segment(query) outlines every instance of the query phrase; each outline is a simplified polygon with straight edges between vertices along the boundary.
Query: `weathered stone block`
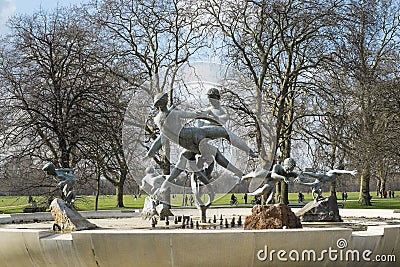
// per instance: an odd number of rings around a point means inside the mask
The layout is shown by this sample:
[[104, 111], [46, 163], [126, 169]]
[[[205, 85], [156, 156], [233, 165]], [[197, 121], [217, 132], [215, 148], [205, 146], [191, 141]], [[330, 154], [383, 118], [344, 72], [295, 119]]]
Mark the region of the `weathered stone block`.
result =
[[77, 231], [82, 230], [93, 229], [97, 227], [95, 224], [91, 223], [81, 215], [75, 210], [68, 207], [64, 201], [60, 199], [56, 198], [52, 202], [50, 206], [50, 210], [52, 215], [55, 222], [55, 226], [56, 226], [54, 230], [57, 230], [61, 232], [66, 232]]
[[281, 204], [277, 204], [273, 205], [258, 205], [253, 207], [252, 211], [252, 215], [246, 217], [244, 224], [244, 229], [247, 230], [270, 229], [296, 228], [302, 228], [300, 220], [291, 210], [287, 205]]
[[303, 222], [341, 222], [342, 220], [339, 213], [337, 202], [337, 198], [334, 196], [330, 196], [325, 198], [320, 199], [308, 203], [301, 209], [295, 214], [300, 217]]

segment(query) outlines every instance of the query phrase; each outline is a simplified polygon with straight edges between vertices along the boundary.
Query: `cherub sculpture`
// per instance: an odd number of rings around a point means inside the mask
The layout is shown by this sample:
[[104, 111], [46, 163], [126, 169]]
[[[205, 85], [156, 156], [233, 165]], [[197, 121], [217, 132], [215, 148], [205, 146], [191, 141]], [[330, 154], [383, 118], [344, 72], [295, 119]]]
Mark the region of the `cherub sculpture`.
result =
[[[176, 179], [185, 168], [189, 162], [195, 160], [197, 155], [203, 159], [208, 161], [213, 160], [218, 164], [235, 174], [236, 176], [240, 177], [244, 174], [228, 161], [218, 149], [209, 143], [210, 140], [222, 138], [230, 141], [232, 145], [246, 152], [250, 155], [254, 154], [244, 141], [241, 140], [231, 139], [226, 129], [216, 120], [206, 115], [199, 112], [182, 111], [175, 108], [167, 108], [168, 98], [168, 94], [157, 94], [154, 99], [154, 105], [159, 111], [154, 120], [161, 132], [151, 146], [146, 156], [149, 157], [154, 157], [155, 153], [161, 148], [167, 139], [185, 149], [180, 155], [178, 162], [160, 188], [160, 192], [164, 192], [168, 187], [168, 183]], [[183, 119], [202, 119], [214, 122], [217, 125], [204, 127], [189, 127], [183, 126]], [[196, 174], [203, 183], [207, 183], [208, 178], [201, 169], [197, 170]], [[194, 166], [199, 165], [195, 162]]]
[[[229, 119], [229, 116], [225, 109], [222, 106], [220, 101], [221, 97], [220, 92], [217, 88], [210, 88], [207, 92], [207, 96], [209, 104], [205, 109], [200, 111], [203, 115], [209, 116], [217, 121], [218, 123], [213, 122], [215, 121], [206, 121], [208, 122], [199, 121], [199, 126], [201, 127], [212, 126], [225, 125]], [[243, 140], [237, 135], [231, 131], [225, 128], [229, 136], [229, 140], [233, 145], [246, 152], [250, 156], [254, 158], [259, 157], [253, 150], [249, 148]]]
[[73, 189], [73, 187], [75, 183], [75, 175], [73, 169], [69, 168], [66, 168], [56, 169], [54, 164], [50, 162], [45, 165], [42, 169], [44, 171], [49, 175], [51, 175], [55, 177], [57, 179], [62, 181], [57, 184], [57, 188], [61, 189], [62, 193], [62, 198], [66, 203], [69, 207], [73, 207], [74, 202], [76, 197], [76, 193]]
[[145, 177], [142, 178], [141, 183], [140, 189], [151, 195], [155, 194], [157, 190], [161, 187], [162, 184], [165, 180], [165, 176], [156, 174], [154, 168], [152, 167], [147, 167], [145, 171], [146, 173]]
[[[350, 174], [354, 176], [357, 174], [357, 170], [350, 171], [346, 170], [344, 170], [344, 167], [345, 166], [341, 165], [337, 168], [329, 171], [325, 173], [303, 172], [302, 172], [300, 177], [297, 178], [293, 181], [299, 184], [308, 186], [312, 187], [312, 196], [314, 200], [319, 200], [317, 199], [323, 198], [322, 195], [322, 190], [321, 188], [323, 184], [327, 182], [331, 182], [335, 181], [338, 176], [344, 174]], [[317, 178], [312, 182], [303, 182], [304, 178]], [[317, 193], [317, 195], [315, 198], [315, 193]]]
[[296, 165], [295, 159], [290, 158], [286, 158], [283, 163], [283, 165], [279, 164], [275, 164], [272, 169], [272, 171], [262, 169], [258, 171], [252, 172], [244, 176], [243, 176], [241, 180], [256, 178], [264, 178], [265, 182], [263, 186], [254, 191], [247, 195], [260, 196], [265, 199], [267, 196], [266, 204], [271, 203], [274, 196], [275, 190], [275, 185], [280, 181], [284, 181], [285, 183], [289, 183], [288, 177], [297, 177], [301, 175], [293, 171]]

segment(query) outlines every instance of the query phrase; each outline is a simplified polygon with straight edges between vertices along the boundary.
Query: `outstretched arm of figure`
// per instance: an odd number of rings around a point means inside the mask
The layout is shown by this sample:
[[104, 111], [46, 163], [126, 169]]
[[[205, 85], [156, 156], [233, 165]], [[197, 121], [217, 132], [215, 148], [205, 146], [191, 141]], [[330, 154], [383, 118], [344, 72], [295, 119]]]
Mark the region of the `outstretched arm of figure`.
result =
[[307, 186], [311, 186], [315, 187], [318, 183], [319, 184], [318, 178], [317, 180], [316, 180], [313, 182], [303, 182], [297, 181], [298, 184]]
[[59, 168], [61, 169], [57, 169], [55, 170], [67, 173], [73, 173], [74, 171], [74, 169], [72, 168]]
[[199, 115], [201, 116], [198, 116], [194, 119], [199, 119], [209, 121], [213, 123], [217, 124], [221, 126], [223, 125], [219, 120], [209, 117], [203, 116]]
[[149, 150], [146, 154], [146, 157], [149, 158], [153, 158], [155, 156], [156, 152], [162, 148], [163, 142], [163, 137], [161, 133], [154, 141], [151, 146]]
[[271, 172], [268, 170], [262, 169], [257, 171], [256, 171], [248, 173], [248, 174], [243, 176], [241, 179], [241, 180], [257, 178], [261, 178], [264, 179], [270, 176]]
[[57, 179], [62, 180], [75, 180], [75, 176], [71, 170], [73, 169], [56, 169], [55, 171], [55, 175]]
[[309, 177], [310, 177], [318, 179], [326, 178], [327, 175], [322, 173], [305, 172], [304, 172], [301, 173], [302, 177], [308, 176]]
[[202, 110], [197, 111], [197, 114], [208, 116], [212, 116], [214, 115], [212, 111], [210, 110], [212, 109], [207, 108]]
[[293, 181], [293, 182], [298, 183], [304, 183], [304, 180], [308, 179], [307, 180], [314, 178], [316, 177], [307, 176], [303, 175], [305, 173], [303, 172], [300, 173], [298, 173], [300, 174], [296, 173], [296, 177]]
[[357, 170], [350, 171], [346, 170], [332, 169], [334, 170], [331, 170], [327, 173], [330, 174], [350, 174], [354, 176], [357, 174]]
[[181, 118], [192, 119], [196, 118], [202, 114], [199, 112], [185, 111], [177, 109], [171, 109], [171, 111], [175, 113], [177, 116]]
[[285, 172], [283, 168], [280, 164], [275, 164], [272, 169], [271, 174], [270, 174], [272, 179], [277, 179], [285, 181], [285, 183], [289, 183], [289, 182], [286, 177], [278, 173], [283, 173]]
[[287, 183], [288, 185], [289, 181], [286, 177], [275, 172], [272, 172], [271, 174], [271, 178], [275, 179], [282, 180], [286, 183]]
[[229, 115], [228, 114], [224, 108], [220, 106], [219, 108], [214, 107], [210, 107], [204, 110], [203, 113], [216, 119], [222, 123], [222, 124], [226, 123], [229, 119]]
[[197, 119], [206, 120], [217, 124], [222, 125], [218, 120], [201, 112], [195, 112], [178, 110], [174, 109], [173, 112], [177, 114], [179, 118], [193, 119]]

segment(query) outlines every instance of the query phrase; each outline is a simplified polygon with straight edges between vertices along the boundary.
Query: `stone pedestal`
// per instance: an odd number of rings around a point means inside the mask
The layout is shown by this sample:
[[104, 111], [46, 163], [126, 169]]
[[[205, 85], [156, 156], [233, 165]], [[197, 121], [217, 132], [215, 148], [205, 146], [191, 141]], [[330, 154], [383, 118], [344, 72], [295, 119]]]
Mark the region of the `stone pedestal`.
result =
[[277, 204], [273, 205], [271, 204], [269, 205], [257, 205], [253, 207], [251, 215], [246, 217], [244, 224], [244, 229], [247, 230], [272, 229], [295, 228], [302, 228], [300, 220], [291, 210], [287, 205], [281, 204]]
[[201, 221], [202, 223], [206, 223], [207, 222], [206, 213], [206, 212], [208, 208], [209, 207], [205, 205], [202, 205], [198, 206], [198, 208], [199, 212], [200, 210], [200, 215]]
[[337, 198], [334, 196], [330, 196], [328, 197], [319, 199], [308, 203], [301, 209], [295, 214], [300, 217], [303, 222], [342, 222], [339, 212], [337, 202]]
[[149, 219], [157, 215], [157, 213], [156, 206], [157, 206], [156, 202], [151, 196], [147, 196], [145, 199], [144, 206], [141, 214], [144, 219]]
[[165, 203], [161, 203], [156, 206], [156, 210], [160, 218], [160, 220], [164, 220], [168, 217], [170, 216], [174, 216], [170, 209], [170, 205]]
[[154, 217], [155, 216], [159, 216], [161, 220], [163, 220], [167, 217], [169, 216], [173, 216], [173, 214], [170, 210], [170, 205], [162, 202], [150, 196], [147, 196], [145, 200], [144, 205], [142, 212], [142, 217], [145, 219], [150, 219]]
[[76, 210], [69, 208], [63, 200], [57, 198], [52, 201], [50, 206], [50, 210], [52, 215], [55, 222], [53, 229], [57, 231], [64, 232], [78, 231], [81, 230], [93, 229], [97, 227], [96, 225], [91, 223], [77, 212]]

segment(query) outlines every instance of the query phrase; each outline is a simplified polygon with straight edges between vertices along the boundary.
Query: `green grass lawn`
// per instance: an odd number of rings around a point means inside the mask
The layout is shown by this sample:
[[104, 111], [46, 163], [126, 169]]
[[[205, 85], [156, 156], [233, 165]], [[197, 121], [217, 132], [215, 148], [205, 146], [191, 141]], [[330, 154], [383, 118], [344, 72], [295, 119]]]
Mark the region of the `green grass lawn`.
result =
[[[26, 196], [0, 196], [0, 214], [3, 213], [11, 213], [22, 212], [25, 207], [30, 206], [32, 205], [28, 204], [28, 197]], [[41, 202], [47, 202], [45, 197], [35, 197], [33, 198], [37, 201], [38, 205], [42, 205]], [[44, 203], [42, 204], [45, 205]]]
[[[346, 202], [342, 202], [341, 197], [341, 193], [337, 193], [339, 203], [343, 203], [345, 208], [349, 208], [356, 209], [360, 208], [367, 209], [400, 209], [400, 201], [399, 194], [395, 199], [390, 198], [382, 199], [373, 194], [372, 195], [372, 206], [361, 206], [358, 202], [359, 192], [348, 192], [348, 199]], [[0, 196], [0, 213], [11, 213], [22, 212], [25, 207], [29, 206], [27, 196]], [[95, 196], [77, 196], [75, 204], [77, 210], [94, 210], [95, 206]], [[135, 199], [133, 195], [124, 195], [124, 209], [139, 209], [143, 207], [144, 202], [146, 195], [143, 195]], [[113, 195], [102, 195], [99, 199], [99, 210], [114, 209], [122, 209], [120, 208], [116, 208], [116, 197]], [[228, 205], [229, 208], [230, 194], [217, 194], [212, 206]], [[183, 200], [183, 194], [178, 194], [170, 200], [173, 206], [182, 206]], [[34, 197], [40, 207], [41, 206], [45, 205], [46, 201], [45, 197]], [[297, 193], [289, 193], [289, 202], [297, 202]], [[240, 204], [244, 204], [243, 194], [235, 194]], [[312, 201], [312, 195], [304, 192], [305, 202]], [[251, 203], [252, 197], [248, 197], [248, 203]], [[206, 197], [202, 201], [207, 202]], [[327, 196], [328, 192], [322, 195]]]

